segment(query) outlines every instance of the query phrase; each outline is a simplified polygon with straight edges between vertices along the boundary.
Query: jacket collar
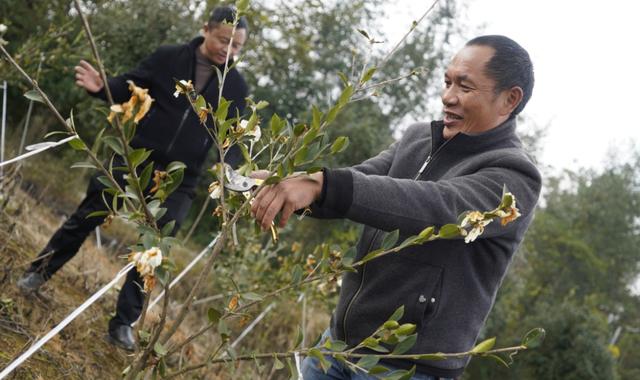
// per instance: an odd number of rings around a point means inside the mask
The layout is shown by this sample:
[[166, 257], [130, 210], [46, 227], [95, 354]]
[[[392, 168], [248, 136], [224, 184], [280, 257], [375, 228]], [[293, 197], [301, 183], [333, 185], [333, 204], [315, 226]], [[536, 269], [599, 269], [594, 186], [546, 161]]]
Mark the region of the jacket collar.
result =
[[[452, 138], [447, 144], [447, 150], [452, 149], [460, 152], [473, 153], [502, 148], [517, 147], [521, 147], [522, 145], [515, 132], [516, 126], [515, 118], [506, 121], [497, 127], [482, 133], [470, 135], [470, 134], [459, 133]], [[432, 152], [434, 152], [447, 141], [443, 137], [444, 124], [445, 123], [441, 120], [431, 122], [432, 142]]]

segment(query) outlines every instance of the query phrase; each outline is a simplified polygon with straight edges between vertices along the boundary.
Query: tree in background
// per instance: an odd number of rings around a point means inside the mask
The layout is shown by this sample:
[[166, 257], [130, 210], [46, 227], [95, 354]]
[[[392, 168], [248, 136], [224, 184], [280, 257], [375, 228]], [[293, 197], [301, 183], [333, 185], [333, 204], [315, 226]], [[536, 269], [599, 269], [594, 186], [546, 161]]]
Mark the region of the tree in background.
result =
[[[547, 379], [630, 378], [640, 370], [633, 344], [638, 342], [640, 298], [630, 292], [631, 286], [638, 276], [640, 257], [638, 253], [640, 238], [638, 223], [640, 216], [640, 162], [637, 157], [629, 162], [609, 162], [602, 172], [583, 170], [549, 178], [544, 202], [538, 211], [522, 248], [499, 294], [497, 303], [486, 327], [486, 334], [509, 331], [506, 337], [516, 333], [531, 323], [545, 327], [548, 333], [538, 355], [529, 355], [515, 362], [512, 369], [504, 370], [474, 360], [468, 371], [470, 378], [477, 379], [510, 378], [517, 379], [543, 378]], [[618, 327], [622, 333], [616, 343], [612, 341]]]

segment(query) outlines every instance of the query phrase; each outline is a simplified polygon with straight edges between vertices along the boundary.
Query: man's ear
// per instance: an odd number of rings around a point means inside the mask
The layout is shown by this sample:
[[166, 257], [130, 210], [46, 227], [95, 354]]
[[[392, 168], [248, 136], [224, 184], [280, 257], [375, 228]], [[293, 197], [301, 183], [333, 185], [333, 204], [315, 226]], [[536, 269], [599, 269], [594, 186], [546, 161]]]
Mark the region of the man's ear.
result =
[[503, 115], [510, 115], [515, 108], [520, 104], [523, 98], [523, 92], [522, 88], [518, 86], [515, 86], [509, 89], [505, 95], [503, 105]]
[[203, 27], [202, 29], [204, 33], [208, 33], [210, 31], [210, 27], [208, 23], [204, 23]]

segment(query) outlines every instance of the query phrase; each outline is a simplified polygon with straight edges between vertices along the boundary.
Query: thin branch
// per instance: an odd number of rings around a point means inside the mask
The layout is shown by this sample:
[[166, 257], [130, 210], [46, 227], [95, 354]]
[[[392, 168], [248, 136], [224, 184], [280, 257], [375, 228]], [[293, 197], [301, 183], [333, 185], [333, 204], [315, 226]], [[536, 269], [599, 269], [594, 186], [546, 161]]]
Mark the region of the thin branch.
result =
[[[138, 197], [141, 204], [147, 221], [154, 229], [158, 229], [156, 221], [149, 209], [144, 195], [143, 190], [140, 186], [139, 178], [135, 169], [132, 165], [129, 159], [129, 145], [121, 125], [117, 116], [115, 119], [116, 129], [119, 133], [119, 137], [123, 145], [124, 153], [123, 157], [128, 168], [129, 172], [134, 179], [136, 184], [135, 188]], [[110, 106], [114, 105], [114, 101], [109, 87], [106, 74], [103, 63], [101, 59], [93, 36], [88, 22], [81, 8], [78, 0], [74, 0], [74, 5], [82, 21], [84, 29], [89, 40], [94, 57], [98, 66], [103, 85]]]

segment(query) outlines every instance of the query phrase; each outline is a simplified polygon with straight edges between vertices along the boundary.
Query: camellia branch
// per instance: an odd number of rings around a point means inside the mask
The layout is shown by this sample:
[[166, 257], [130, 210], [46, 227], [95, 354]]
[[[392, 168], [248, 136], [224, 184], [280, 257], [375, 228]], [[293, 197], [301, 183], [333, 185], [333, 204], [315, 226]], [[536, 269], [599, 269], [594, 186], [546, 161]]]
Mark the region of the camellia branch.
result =
[[[6, 50], [2, 44], [0, 44], [0, 50], [7, 59], [33, 87], [42, 98], [44, 102], [55, 116], [57, 120], [61, 123], [68, 132], [79, 137], [74, 128], [65, 120], [52, 103], [44, 91], [39, 86], [37, 82], [26, 73], [23, 69]], [[107, 177], [112, 184], [119, 192], [124, 193], [124, 192], [109, 170], [104, 167], [102, 163], [92, 151], [85, 146], [84, 150], [98, 169]], [[135, 209], [134, 205], [128, 198], [124, 198], [124, 200], [130, 208]]]
[[[138, 197], [141, 204], [148, 224], [157, 229], [157, 225], [156, 221], [148, 207], [143, 190], [140, 185], [139, 177], [129, 158], [129, 144], [126, 138], [122, 127], [118, 118], [116, 116], [115, 122], [119, 137], [122, 143], [124, 153], [123, 157], [128, 168], [129, 173], [135, 180], [136, 185], [135, 188]], [[114, 106], [114, 101], [109, 87], [107, 78], [103, 63], [101, 59], [93, 36], [88, 22], [81, 8], [78, 0], [74, 0], [74, 5], [82, 21], [83, 26], [91, 47], [95, 59], [98, 66], [104, 89], [110, 106]]]
[[[443, 360], [448, 359], [463, 358], [471, 356], [485, 356], [503, 353], [515, 353], [529, 349], [524, 344], [518, 346], [506, 347], [480, 352], [475, 352], [471, 350], [459, 353], [442, 353], [420, 354], [410, 354], [396, 355], [392, 354], [378, 355], [353, 353], [322, 351], [323, 356], [327, 356], [357, 359], [372, 356], [380, 356], [385, 358], [383, 359], [419, 360], [424, 357], [433, 357], [433, 360]], [[219, 364], [233, 362], [260, 360], [268, 360], [293, 358], [297, 355], [304, 356], [309, 356], [311, 349], [302, 349], [298, 350], [275, 353], [262, 353], [238, 356], [231, 358], [220, 358], [214, 359], [198, 364], [187, 367], [179, 371], [167, 375], [164, 379], [171, 379], [189, 372], [200, 369], [213, 364]]]

